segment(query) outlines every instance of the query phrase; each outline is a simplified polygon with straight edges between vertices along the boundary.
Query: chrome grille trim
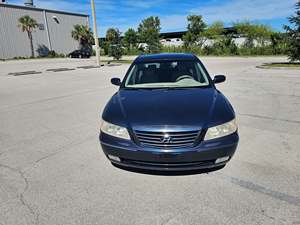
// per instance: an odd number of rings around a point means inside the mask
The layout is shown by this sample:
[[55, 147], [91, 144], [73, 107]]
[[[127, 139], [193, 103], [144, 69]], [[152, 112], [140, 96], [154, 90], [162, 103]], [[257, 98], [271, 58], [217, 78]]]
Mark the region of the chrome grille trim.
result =
[[[159, 148], [170, 148], [189, 147], [194, 146], [196, 140], [199, 135], [200, 131], [196, 131], [174, 132], [157, 132], [143, 131], [139, 131], [135, 130], [134, 132], [139, 144], [142, 146], [156, 147]], [[170, 137], [170, 141], [168, 142], [163, 142], [162, 140], [165, 136]]]

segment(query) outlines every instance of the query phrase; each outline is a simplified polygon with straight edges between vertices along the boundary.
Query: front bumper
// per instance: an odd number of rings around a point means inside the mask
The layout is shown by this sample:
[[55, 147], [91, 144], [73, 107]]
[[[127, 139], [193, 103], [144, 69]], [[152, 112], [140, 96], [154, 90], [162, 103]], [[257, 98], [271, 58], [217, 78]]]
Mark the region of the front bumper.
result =
[[[203, 141], [198, 145], [194, 147], [170, 149], [164, 149], [144, 147], [139, 146], [132, 141], [125, 140], [113, 137], [102, 132], [99, 137], [102, 148], [106, 156], [110, 155], [119, 157], [120, 161], [109, 159], [112, 163], [125, 167], [149, 170], [168, 171], [185, 171], [190, 170], [205, 169], [223, 166], [231, 159], [234, 154], [238, 144], [239, 138], [237, 132], [228, 136], [208, 141]], [[215, 159], [226, 156], [230, 157], [228, 160], [220, 163], [215, 163]]]

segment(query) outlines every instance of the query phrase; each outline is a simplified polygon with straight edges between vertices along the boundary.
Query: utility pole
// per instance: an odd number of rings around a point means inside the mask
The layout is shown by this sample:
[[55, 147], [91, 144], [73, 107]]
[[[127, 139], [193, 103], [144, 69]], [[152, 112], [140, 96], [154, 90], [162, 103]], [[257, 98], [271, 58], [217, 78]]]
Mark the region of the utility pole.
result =
[[95, 8], [94, 0], [91, 0], [91, 7], [93, 20], [93, 24], [94, 38], [96, 49], [96, 53], [97, 65], [100, 66], [100, 56], [99, 41], [97, 31], [96, 17]]

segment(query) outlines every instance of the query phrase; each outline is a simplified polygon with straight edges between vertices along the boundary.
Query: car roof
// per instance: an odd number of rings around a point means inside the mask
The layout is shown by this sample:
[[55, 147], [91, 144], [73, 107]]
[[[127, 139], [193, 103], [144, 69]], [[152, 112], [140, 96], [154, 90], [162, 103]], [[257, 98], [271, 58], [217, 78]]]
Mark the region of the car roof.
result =
[[186, 53], [161, 53], [159, 54], [153, 54], [141, 55], [136, 58], [134, 62], [136, 63], [143, 62], [163, 61], [174, 60], [196, 60], [197, 58], [195, 55]]

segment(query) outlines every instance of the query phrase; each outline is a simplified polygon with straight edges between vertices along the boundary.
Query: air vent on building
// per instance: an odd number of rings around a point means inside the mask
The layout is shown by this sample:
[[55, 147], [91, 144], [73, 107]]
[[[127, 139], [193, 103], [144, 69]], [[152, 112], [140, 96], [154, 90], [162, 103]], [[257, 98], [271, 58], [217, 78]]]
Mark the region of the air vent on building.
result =
[[38, 25], [39, 30], [45, 30], [45, 28], [44, 24], [41, 23], [39, 24]]
[[59, 21], [57, 17], [55, 16], [53, 16], [52, 18], [58, 25], [59, 23]]

